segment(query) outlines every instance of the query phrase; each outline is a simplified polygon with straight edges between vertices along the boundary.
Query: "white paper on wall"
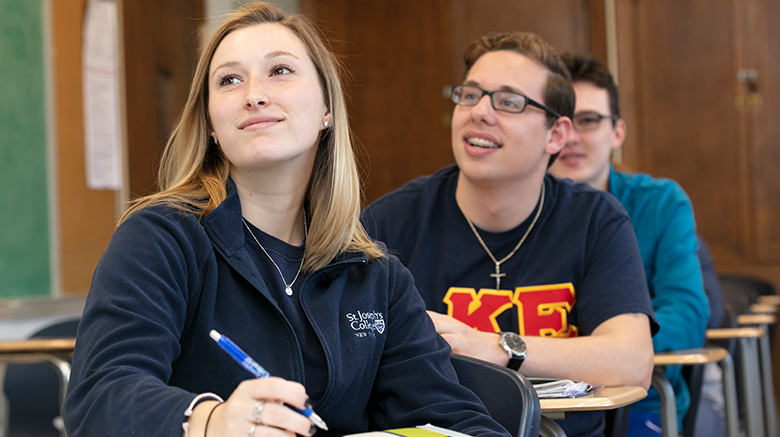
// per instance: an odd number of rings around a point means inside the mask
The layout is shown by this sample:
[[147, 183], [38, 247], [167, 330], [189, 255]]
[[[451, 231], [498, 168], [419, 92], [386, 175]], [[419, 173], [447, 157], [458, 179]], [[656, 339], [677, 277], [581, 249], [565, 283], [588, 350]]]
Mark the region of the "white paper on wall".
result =
[[120, 190], [122, 178], [122, 143], [119, 98], [117, 4], [112, 0], [88, 0], [84, 27], [82, 72], [83, 86], [85, 137], [85, 157], [87, 186], [92, 189]]

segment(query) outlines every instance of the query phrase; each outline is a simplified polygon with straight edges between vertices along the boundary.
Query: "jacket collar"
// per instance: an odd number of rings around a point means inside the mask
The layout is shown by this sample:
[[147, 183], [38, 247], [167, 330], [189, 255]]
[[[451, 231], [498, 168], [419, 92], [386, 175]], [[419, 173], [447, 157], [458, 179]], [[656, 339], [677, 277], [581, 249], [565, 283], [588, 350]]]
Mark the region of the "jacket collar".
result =
[[236, 187], [232, 178], [228, 178], [226, 186], [227, 196], [223, 202], [201, 220], [202, 225], [211, 239], [214, 246], [228, 258], [234, 256], [237, 251], [244, 248], [244, 237], [242, 225], [242, 213], [240, 201]]
[[[220, 253], [240, 271], [244, 270], [248, 266], [239, 267], [235, 263], [245, 264], [251, 259], [245, 247], [240, 199], [233, 178], [228, 178], [226, 186], [227, 196], [221, 204], [203, 218], [201, 222], [216, 250]], [[369, 260], [364, 252], [345, 252], [336, 257], [330, 264], [317, 272], [323, 271], [328, 277], [336, 275], [353, 263], [365, 263]], [[254, 271], [254, 265], [250, 270]]]

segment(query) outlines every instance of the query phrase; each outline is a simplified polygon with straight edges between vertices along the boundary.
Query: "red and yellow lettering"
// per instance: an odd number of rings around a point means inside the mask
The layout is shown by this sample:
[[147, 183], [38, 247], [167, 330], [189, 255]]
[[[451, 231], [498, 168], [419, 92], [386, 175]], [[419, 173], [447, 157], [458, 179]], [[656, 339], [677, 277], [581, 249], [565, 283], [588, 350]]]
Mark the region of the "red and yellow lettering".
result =
[[520, 335], [556, 337], [574, 337], [578, 335], [578, 327], [569, 324], [568, 316], [575, 302], [575, 291], [571, 283], [556, 284], [515, 288], [515, 294], [508, 290], [482, 289], [477, 293], [474, 288], [451, 287], [442, 301], [448, 305], [448, 315], [478, 330], [486, 332], [501, 332], [496, 319], [502, 313], [513, 306], [517, 306], [518, 316], [518, 331]]
[[481, 289], [478, 294], [473, 288], [465, 288], [451, 287], [442, 301], [448, 305], [448, 315], [478, 330], [486, 332], [500, 332], [496, 317], [513, 305], [513, 292], [508, 290]]
[[576, 337], [578, 332], [577, 327], [569, 324], [568, 315], [575, 303], [575, 292], [572, 283], [565, 283], [539, 286], [517, 287], [513, 302], [518, 307], [519, 331], [520, 335], [525, 335], [555, 337]]

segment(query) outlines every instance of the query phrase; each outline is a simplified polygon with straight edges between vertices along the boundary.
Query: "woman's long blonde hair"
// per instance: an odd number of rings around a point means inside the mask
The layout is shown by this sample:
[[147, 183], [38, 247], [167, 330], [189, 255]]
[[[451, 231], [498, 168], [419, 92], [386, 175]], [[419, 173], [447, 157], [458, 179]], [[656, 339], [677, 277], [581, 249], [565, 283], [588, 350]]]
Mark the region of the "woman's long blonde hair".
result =
[[203, 216], [217, 207], [226, 197], [229, 162], [219, 147], [211, 138], [208, 111], [208, 72], [214, 53], [224, 37], [232, 31], [262, 23], [280, 23], [298, 36], [306, 47], [317, 70], [327, 105], [332, 116], [331, 126], [322, 132], [305, 200], [311, 222], [307, 239], [304, 271], [310, 272], [326, 265], [341, 253], [364, 251], [371, 259], [383, 256], [383, 252], [367, 235], [359, 221], [360, 203], [360, 186], [337, 59], [326, 46], [317, 28], [303, 15], [286, 15], [273, 4], [259, 2], [246, 5], [230, 15], [216, 31], [199, 57], [187, 101], [182, 113], [167, 142], [158, 173], [159, 192], [139, 199], [133, 203], [120, 222], [136, 211], [155, 204], [167, 204]]

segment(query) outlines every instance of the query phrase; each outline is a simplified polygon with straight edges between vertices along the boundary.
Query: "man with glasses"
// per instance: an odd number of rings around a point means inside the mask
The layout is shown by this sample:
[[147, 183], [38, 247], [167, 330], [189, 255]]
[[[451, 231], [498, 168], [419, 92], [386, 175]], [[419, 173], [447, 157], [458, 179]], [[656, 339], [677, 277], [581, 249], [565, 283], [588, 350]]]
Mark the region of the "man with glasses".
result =
[[[631, 218], [641, 253], [648, 285], [656, 316], [661, 328], [653, 338], [654, 350], [658, 352], [701, 347], [703, 343], [709, 315], [708, 301], [703, 288], [701, 268], [697, 256], [697, 242], [692, 206], [683, 189], [674, 181], [615, 170], [610, 161], [611, 152], [621, 147], [626, 135], [626, 125], [620, 118], [617, 88], [607, 67], [593, 58], [565, 55], [563, 59], [572, 76], [576, 99], [573, 128], [566, 145], [549, 171], [555, 176], [585, 183], [594, 188], [612, 193], [622, 204]], [[632, 436], [660, 436], [659, 397], [654, 388], [649, 391], [648, 397], [631, 407], [631, 417], [628, 434]], [[664, 373], [674, 387], [680, 431], [690, 402], [689, 394], [679, 366], [669, 366]]]
[[[464, 83], [453, 88], [452, 148], [456, 163], [428, 176], [418, 178], [366, 207], [361, 220], [370, 234], [387, 245], [413, 273], [417, 287], [440, 334], [451, 344], [453, 351], [508, 366], [529, 376], [572, 379], [595, 384], [649, 386], [653, 366], [651, 333], [656, 327], [636, 241], [628, 216], [615, 199], [605, 193], [546, 175], [549, 164], [567, 142], [575, 103], [568, 72], [553, 48], [535, 34], [513, 32], [487, 35], [472, 43], [465, 52], [466, 70]], [[575, 413], [559, 423], [568, 436], [599, 436], [604, 432], [604, 412]]]

